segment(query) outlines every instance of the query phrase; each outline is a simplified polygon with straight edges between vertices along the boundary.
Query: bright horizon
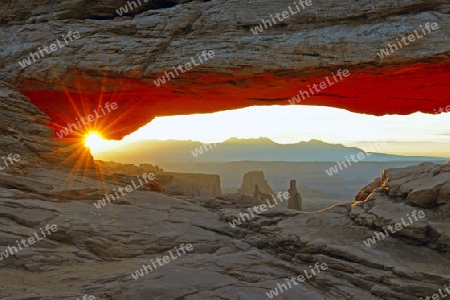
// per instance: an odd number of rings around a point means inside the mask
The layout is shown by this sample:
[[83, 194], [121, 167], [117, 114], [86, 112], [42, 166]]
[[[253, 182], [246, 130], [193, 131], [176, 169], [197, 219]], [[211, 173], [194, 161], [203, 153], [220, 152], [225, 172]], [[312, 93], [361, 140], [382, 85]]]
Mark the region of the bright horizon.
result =
[[[450, 157], [450, 129], [446, 128], [450, 122], [450, 113], [445, 113], [432, 115], [420, 113], [416, 113], [409, 115], [396, 115], [374, 116], [355, 113], [342, 109], [329, 107], [294, 105], [285, 106], [256, 106], [207, 114], [200, 114], [157, 117], [153, 121], [127, 136], [121, 141], [106, 141], [103, 150], [112, 152], [113, 148], [124, 146], [130, 142], [144, 140], [191, 140], [206, 143], [219, 143], [233, 137], [241, 139], [250, 139], [266, 137], [279, 144], [292, 144], [313, 139], [320, 140], [327, 143], [356, 147], [369, 151], [373, 142], [384, 141], [388, 143], [381, 153], [414, 156], [418, 155], [427, 156]], [[92, 149], [94, 153], [99, 151]]]

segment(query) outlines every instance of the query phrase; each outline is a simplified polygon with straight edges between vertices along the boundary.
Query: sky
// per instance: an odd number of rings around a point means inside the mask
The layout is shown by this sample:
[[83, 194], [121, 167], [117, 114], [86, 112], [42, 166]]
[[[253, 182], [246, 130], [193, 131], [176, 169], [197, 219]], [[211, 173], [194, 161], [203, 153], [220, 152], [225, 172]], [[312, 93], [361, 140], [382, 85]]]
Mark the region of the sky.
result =
[[221, 142], [231, 137], [244, 138], [267, 137], [279, 144], [287, 144], [316, 139], [329, 143], [338, 143], [347, 146], [355, 146], [369, 151], [375, 142], [387, 142], [383, 153], [406, 155], [418, 155], [450, 157], [450, 112], [434, 115], [419, 113], [408, 115], [394, 115], [376, 116], [353, 113], [343, 109], [329, 107], [297, 105], [287, 106], [256, 106], [208, 114], [199, 114], [164, 117], [157, 117], [150, 123], [124, 138], [119, 144], [131, 141], [151, 139], [162, 140], [172, 139], [200, 141], [206, 143]]

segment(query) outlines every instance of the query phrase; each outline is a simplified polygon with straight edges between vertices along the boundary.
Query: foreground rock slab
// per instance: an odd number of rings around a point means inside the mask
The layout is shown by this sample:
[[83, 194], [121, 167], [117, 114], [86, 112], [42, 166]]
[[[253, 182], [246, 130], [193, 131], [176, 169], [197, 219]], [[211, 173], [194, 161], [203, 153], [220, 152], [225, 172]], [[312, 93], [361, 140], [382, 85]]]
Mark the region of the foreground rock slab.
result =
[[[339, 205], [320, 212], [305, 213], [278, 207], [270, 209], [238, 227], [230, 227], [228, 220], [258, 203], [249, 196], [244, 207], [234, 208], [226, 203], [246, 196], [192, 197], [169, 197], [162, 194], [137, 190], [127, 195], [119, 202], [97, 209], [93, 204], [105, 190], [111, 190], [121, 183], [113, 180], [99, 181], [94, 171], [89, 175], [72, 178], [66, 172], [41, 169], [29, 169], [26, 177], [12, 175], [18, 180], [38, 181], [51, 186], [51, 190], [23, 191], [19, 188], [2, 188], [0, 176], [0, 252], [17, 240], [31, 236], [38, 228], [50, 223], [58, 225], [59, 230], [47, 238], [1, 261], [0, 277], [8, 279], [2, 283], [2, 298], [7, 299], [68, 299], [88, 294], [104, 299], [262, 299], [280, 283], [286, 283], [285, 279], [303, 274], [318, 262], [327, 264], [328, 270], [279, 294], [281, 299], [406, 299], [434, 293], [449, 280], [450, 260], [446, 257], [450, 241], [443, 232], [438, 239], [432, 233], [445, 229], [447, 219], [432, 209], [423, 208], [426, 218], [419, 224], [368, 247], [363, 242], [374, 234], [377, 224], [389, 223], [415, 209], [386, 195], [375, 199]], [[192, 244], [193, 250], [135, 280], [131, 274], [182, 244]], [[434, 230], [423, 231], [423, 224]], [[84, 197], [75, 196], [85, 190]], [[60, 198], [61, 192], [66, 196], [63, 202]], [[375, 191], [369, 198], [379, 195]]]

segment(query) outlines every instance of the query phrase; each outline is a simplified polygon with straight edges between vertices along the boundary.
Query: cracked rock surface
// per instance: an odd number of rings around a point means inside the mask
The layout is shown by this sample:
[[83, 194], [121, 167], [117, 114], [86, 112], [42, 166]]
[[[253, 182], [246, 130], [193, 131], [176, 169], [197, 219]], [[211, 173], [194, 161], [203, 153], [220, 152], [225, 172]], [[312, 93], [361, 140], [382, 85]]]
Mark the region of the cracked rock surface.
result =
[[[422, 164], [407, 168], [385, 170], [377, 184], [363, 190], [367, 197], [361, 201], [344, 203], [319, 212], [304, 213], [275, 206], [236, 226], [231, 226], [230, 222], [263, 203], [243, 194], [227, 194], [214, 197], [173, 197], [138, 189], [98, 209], [93, 204], [115, 188], [129, 184], [134, 176], [100, 174], [98, 169], [81, 167], [76, 163], [71, 165], [56, 163], [52, 166], [42, 162], [40, 156], [51, 156], [64, 162], [68, 158], [50, 154], [23, 149], [23, 160], [19, 168], [8, 168], [0, 174], [0, 253], [4, 253], [22, 239], [27, 239], [49, 224], [58, 225], [58, 231], [0, 260], [1, 299], [72, 299], [85, 295], [93, 295], [99, 299], [263, 299], [269, 291], [291, 277], [301, 275], [317, 262], [327, 264], [328, 269], [280, 294], [280, 299], [402, 299], [431, 294], [448, 282], [450, 266], [448, 254], [450, 244], [448, 221], [448, 191], [446, 184], [450, 178], [449, 165]], [[5, 85], [1, 91], [6, 103], [16, 102], [3, 112], [29, 121], [16, 128], [12, 119], [4, 118], [4, 137], [17, 143], [31, 131], [40, 130], [44, 135], [34, 141], [35, 145], [53, 145], [53, 151], [59, 151], [58, 144], [52, 144], [39, 122], [46, 117], [33, 107], [26, 98], [17, 96], [12, 88]], [[363, 243], [382, 227], [394, 222], [418, 209], [423, 210], [427, 217], [368, 247]], [[192, 244], [193, 250], [135, 280], [131, 274], [182, 244]], [[416, 192], [428, 196], [421, 207], [413, 206]], [[31, 111], [40, 118], [31, 118]]]
[[[450, 242], [448, 235], [448, 218], [435, 209], [423, 209], [427, 217], [396, 234], [368, 247], [362, 242], [374, 234], [376, 228], [404, 217], [415, 208], [375, 191], [366, 201], [338, 205], [320, 212], [304, 213], [275, 207], [233, 229], [228, 222], [249, 208], [262, 203], [248, 200], [243, 208], [232, 208], [227, 204], [234, 197], [210, 198], [170, 197], [156, 193], [137, 190], [124, 197], [123, 202], [110, 204], [98, 210], [93, 204], [102, 192], [100, 185], [107, 184], [110, 191], [116, 184], [111, 180], [101, 184], [94, 173], [71, 179], [71, 190], [67, 190], [68, 173], [46, 169], [30, 168], [25, 179], [51, 184], [52, 192], [38, 191], [26, 192], [16, 188], [0, 187], [0, 251], [11, 245], [15, 245], [14, 241], [29, 237], [46, 224], [57, 224], [59, 230], [47, 238], [1, 261], [2, 299], [69, 299], [90, 293], [101, 299], [264, 299], [267, 292], [289, 277], [297, 276], [317, 262], [326, 263], [330, 268], [317, 276], [283, 293], [281, 299], [409, 299], [413, 296], [432, 294], [449, 280], [450, 261], [446, 255]], [[164, 255], [182, 243], [194, 245], [192, 251], [136, 280], [130, 275], [152, 260]], [[90, 189], [99, 191], [81, 199], [59, 201], [58, 196], [61, 191], [74, 192], [81, 189]], [[19, 182], [24, 177], [14, 176]]]
[[[302, 274], [317, 262], [327, 264], [328, 269], [280, 294], [277, 299], [298, 300], [371, 299], [406, 300], [433, 294], [450, 281], [450, 260], [448, 255], [450, 244], [448, 220], [450, 165], [421, 164], [406, 168], [385, 170], [378, 182], [360, 192], [357, 202], [349, 201], [318, 212], [308, 213], [274, 207], [234, 228], [229, 222], [261, 203], [241, 194], [230, 194], [213, 197], [173, 197], [138, 189], [98, 209], [93, 204], [115, 188], [129, 183], [135, 176], [101, 174], [92, 164], [92, 157], [51, 138], [51, 130], [43, 125], [48, 118], [8, 84], [1, 84], [1, 138], [11, 147], [1, 148], [1, 156], [17, 150], [23, 156], [20, 162], [0, 172], [0, 255], [22, 239], [27, 239], [49, 224], [58, 225], [57, 231], [12, 255], [3, 255], [0, 261], [0, 298], [8, 300], [29, 299], [75, 299], [87, 294], [100, 299], [129, 300], [166, 299], [264, 299], [269, 291], [288, 278]], [[424, 211], [425, 217], [398, 232], [367, 246], [364, 242], [385, 226], [397, 222], [415, 210]], [[193, 245], [193, 250], [139, 278], [135, 279], [130, 275], [180, 244]]]
[[[120, 109], [102, 119], [107, 124], [120, 117], [121, 124], [113, 127], [105, 126], [104, 135], [119, 140], [159, 116], [182, 114], [207, 113], [256, 105], [287, 105], [300, 90], [307, 91], [308, 85], [318, 84], [340, 69], [347, 69], [352, 75], [339, 83], [329, 87], [320, 97], [310, 97], [297, 104], [329, 106], [375, 115], [414, 113], [418, 111], [434, 113], [434, 109], [448, 106], [449, 67], [450, 5], [447, 0], [421, 0], [345, 1], [313, 0], [311, 5], [257, 34], [251, 32], [264, 20], [288, 10], [294, 3], [290, 0], [257, 1], [223, 0], [202, 1], [170, 0], [148, 1], [121, 17], [115, 12], [129, 1], [121, 0], [90, 1], [74, 0], [50, 1], [36, 0], [0, 2], [0, 39], [4, 42], [0, 46], [0, 79], [12, 84], [27, 96], [61, 128], [77, 116], [72, 100], [90, 112], [98, 107], [98, 99], [117, 102]], [[381, 59], [377, 53], [398, 39], [409, 35], [427, 23], [436, 23], [440, 28]], [[175, 80], [158, 85], [154, 82], [175, 66], [184, 66], [204, 51], [214, 51], [214, 57], [189, 70], [180, 71]], [[64, 43], [63, 38], [70, 32], [79, 32], [80, 38]], [[38, 51], [42, 51], [42, 58], [32, 59]], [[53, 45], [57, 50], [42, 50]], [[56, 110], [54, 103], [61, 103]], [[57, 41], [63, 42], [61, 49]]]

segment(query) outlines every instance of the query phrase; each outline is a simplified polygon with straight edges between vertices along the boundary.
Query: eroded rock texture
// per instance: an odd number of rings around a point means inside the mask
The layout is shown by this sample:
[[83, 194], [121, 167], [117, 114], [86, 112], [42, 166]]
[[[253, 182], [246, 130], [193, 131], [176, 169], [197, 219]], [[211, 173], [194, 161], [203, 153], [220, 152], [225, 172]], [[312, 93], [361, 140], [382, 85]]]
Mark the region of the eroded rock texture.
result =
[[288, 208], [291, 209], [302, 211], [302, 198], [300, 194], [298, 192], [296, 186], [296, 180], [291, 180], [290, 183], [290, 187], [288, 191], [290, 198], [289, 196]]
[[257, 185], [260, 192], [264, 194], [273, 195], [274, 193], [272, 189], [265, 178], [263, 171], [251, 171], [244, 174], [241, 187], [236, 192], [251, 195], [255, 195], [255, 186]]
[[[327, 264], [327, 270], [283, 292], [278, 298], [292, 300], [303, 299], [310, 300], [371, 299], [406, 300], [434, 294], [448, 282], [450, 241], [448, 223], [449, 192], [447, 186], [450, 179], [449, 165], [422, 164], [408, 168], [385, 170], [379, 185], [371, 190], [363, 201], [343, 203], [319, 212], [305, 213], [274, 206], [237, 225], [231, 226], [231, 222], [262, 202], [244, 194], [228, 194], [215, 197], [172, 197], [138, 188], [119, 199], [98, 208], [94, 204], [113, 189], [129, 184], [137, 176], [101, 174], [97, 169], [84, 169], [77, 173], [77, 164], [70, 169], [30, 163], [37, 156], [36, 152], [23, 150], [23, 173], [0, 171], [0, 279], [0, 299], [74, 299], [93, 294], [97, 299], [129, 300], [166, 299], [265, 299], [269, 291], [290, 277], [301, 275], [317, 262]], [[48, 119], [8, 85], [1, 85], [0, 92], [4, 103], [15, 103], [5, 111], [3, 139], [10, 137], [12, 142], [25, 141], [30, 130], [41, 130], [43, 135], [33, 141], [34, 148], [44, 147], [53, 141], [38, 119]], [[131, 274], [182, 244], [192, 243], [193, 250], [135, 280]], [[397, 232], [368, 246], [365, 242], [384, 227], [399, 221], [419, 209], [426, 216]], [[55, 233], [7, 257], [3, 254], [19, 240], [29, 238], [50, 223], [59, 226]], [[20, 130], [7, 115], [14, 113], [27, 124]], [[423, 196], [423, 201], [416, 201], [419, 194]], [[31, 112], [41, 117], [32, 118]]]
[[[446, 0], [370, 1], [342, 1], [338, 4], [325, 0], [314, 0], [312, 5], [254, 36], [251, 30], [272, 15], [286, 11], [293, 3], [289, 0], [278, 0], [269, 2], [232, 0], [196, 1], [150, 1], [132, 10], [127, 17], [119, 17], [116, 11], [126, 3], [122, 0], [94, 1], [77, 1], [67, 0], [56, 3], [39, 0], [22, 1], [18, 3], [9, 1], [0, 5], [3, 23], [0, 35], [3, 44], [0, 51], [0, 78], [16, 86], [50, 117], [54, 128], [61, 129], [77, 117], [87, 115], [106, 102], [117, 101], [119, 109], [101, 119], [97, 125], [107, 137], [120, 138], [134, 131], [157, 116], [208, 112], [256, 105], [289, 104], [288, 99], [308, 89], [308, 85], [318, 84], [338, 69], [349, 69], [351, 76], [299, 103], [339, 107], [354, 111], [378, 115], [393, 113], [405, 114], [420, 111], [432, 113], [449, 103], [450, 67], [449, 61], [450, 5]], [[184, 65], [204, 50], [214, 51], [215, 57], [172, 80], [159, 87], [153, 82], [174, 66]], [[69, 32], [80, 32], [80, 38], [22, 69], [18, 62]], [[384, 58], [378, 57], [377, 52], [428, 23], [438, 23], [439, 28]]]
[[[18, 163], [14, 163], [6, 170], [13, 171], [17, 171], [30, 164], [34, 165], [38, 164], [63, 168], [71, 168], [76, 165], [82, 165], [87, 168], [94, 168], [93, 158], [90, 153], [83, 147], [78, 144], [72, 145], [53, 139], [53, 130], [48, 126], [50, 119], [24, 96], [18, 91], [10, 85], [0, 80], [0, 156], [18, 155], [19, 159]], [[4, 168], [5, 161], [2, 166]]]
[[149, 188], [154, 191], [160, 191], [170, 195], [178, 195], [198, 197], [199, 196], [215, 196], [221, 194], [220, 178], [219, 175], [211, 174], [180, 173], [170, 172], [165, 172], [158, 167], [150, 164], [140, 164], [139, 167], [132, 164], [124, 164], [112, 162], [106, 162], [97, 160], [96, 163], [100, 166], [103, 173], [112, 174], [124, 174], [133, 176], [139, 176], [145, 173], [154, 173], [156, 178]]
[[[59, 229], [56, 233], [0, 261], [0, 299], [75, 299], [87, 294], [100, 299], [261, 299], [286, 278], [299, 275], [317, 262], [326, 263], [329, 267], [325, 272], [284, 292], [279, 299], [411, 299], [433, 294], [449, 282], [449, 165], [423, 164], [409, 168], [385, 171], [379, 181], [361, 191], [355, 204], [345, 203], [320, 212], [302, 213], [275, 206], [234, 227], [229, 223], [260, 203], [249, 196], [230, 194], [213, 197], [172, 197], [138, 188], [120, 199], [97, 209], [93, 204], [114, 189], [129, 184], [135, 176], [104, 174], [94, 167], [91, 156], [79, 147], [71, 148], [52, 138], [53, 133], [46, 124], [58, 129], [108, 102], [117, 101], [119, 108], [96, 123], [106, 136], [120, 138], [145, 124], [155, 116], [208, 112], [254, 105], [287, 104], [288, 99], [340, 68], [350, 70], [350, 77], [301, 103], [333, 106], [372, 114], [429, 112], [448, 105], [450, 4], [439, 0], [385, 1], [315, 1], [313, 6], [254, 36], [250, 29], [271, 14], [286, 10], [292, 1], [282, 0], [269, 2], [229, 0], [197, 1], [158, 1], [143, 5], [123, 17], [118, 17], [115, 11], [126, 1], [3, 1], [0, 5], [1, 19], [0, 78], [9, 84], [0, 83], [0, 136], [3, 146], [0, 154], [19, 153], [23, 159], [0, 173], [0, 254], [48, 224], [56, 224]], [[439, 30], [383, 59], [375, 53], [396, 39], [411, 33], [426, 22], [438, 22]], [[175, 65], [184, 64], [204, 50], [213, 50], [216, 57], [158, 88], [153, 81]], [[130, 274], [183, 243], [192, 243], [194, 251], [136, 280]], [[37, 50], [54, 42], [70, 31], [79, 31], [81, 38], [21, 69], [18, 63]], [[382, 229], [419, 210], [423, 211], [426, 217], [368, 246], [366, 241]]]

